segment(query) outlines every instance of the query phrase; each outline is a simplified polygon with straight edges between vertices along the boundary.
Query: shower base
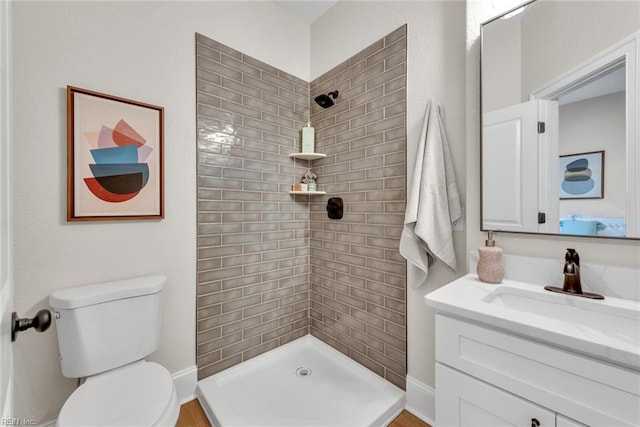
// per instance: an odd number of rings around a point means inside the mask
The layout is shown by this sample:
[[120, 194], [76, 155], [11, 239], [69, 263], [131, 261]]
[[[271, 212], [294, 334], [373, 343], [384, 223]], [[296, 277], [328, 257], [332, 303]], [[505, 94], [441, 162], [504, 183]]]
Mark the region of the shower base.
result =
[[236, 427], [281, 427], [290, 426], [303, 427], [320, 426], [345, 427], [368, 426], [374, 427], [386, 426], [403, 410], [405, 402], [405, 392], [311, 335], [310, 334], [198, 382], [196, 393], [200, 403], [213, 426]]

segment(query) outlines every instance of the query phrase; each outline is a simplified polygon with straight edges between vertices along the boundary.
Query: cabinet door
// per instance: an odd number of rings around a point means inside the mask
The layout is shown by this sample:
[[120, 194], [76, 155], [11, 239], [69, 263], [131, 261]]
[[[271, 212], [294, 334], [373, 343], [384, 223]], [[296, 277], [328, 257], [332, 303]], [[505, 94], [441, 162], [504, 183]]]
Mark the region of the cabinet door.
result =
[[508, 426], [521, 427], [555, 427], [555, 413], [484, 382], [438, 363], [436, 367], [436, 426], [441, 427], [504, 427]]
[[556, 420], [556, 427], [588, 427], [587, 425], [583, 424], [572, 419], [558, 414]]

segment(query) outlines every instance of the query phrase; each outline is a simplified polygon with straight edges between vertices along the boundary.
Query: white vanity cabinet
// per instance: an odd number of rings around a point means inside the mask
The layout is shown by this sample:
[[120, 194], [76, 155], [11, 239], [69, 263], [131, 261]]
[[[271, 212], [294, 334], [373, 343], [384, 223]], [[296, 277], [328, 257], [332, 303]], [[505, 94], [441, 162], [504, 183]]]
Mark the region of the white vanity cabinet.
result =
[[449, 316], [440, 312], [436, 316], [436, 427], [458, 426], [579, 427], [616, 427], [640, 425], [640, 373], [632, 370], [530, 339], [484, 324]]

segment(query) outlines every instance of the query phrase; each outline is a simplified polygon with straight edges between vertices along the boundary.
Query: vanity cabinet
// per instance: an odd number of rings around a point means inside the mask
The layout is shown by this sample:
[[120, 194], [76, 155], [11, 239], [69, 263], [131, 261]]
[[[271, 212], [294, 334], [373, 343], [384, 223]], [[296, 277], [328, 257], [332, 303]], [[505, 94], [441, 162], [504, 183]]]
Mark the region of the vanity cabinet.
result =
[[460, 426], [530, 426], [535, 427], [640, 426], [640, 373], [632, 370], [517, 335], [492, 327], [438, 313], [436, 317], [436, 423], [437, 427]]

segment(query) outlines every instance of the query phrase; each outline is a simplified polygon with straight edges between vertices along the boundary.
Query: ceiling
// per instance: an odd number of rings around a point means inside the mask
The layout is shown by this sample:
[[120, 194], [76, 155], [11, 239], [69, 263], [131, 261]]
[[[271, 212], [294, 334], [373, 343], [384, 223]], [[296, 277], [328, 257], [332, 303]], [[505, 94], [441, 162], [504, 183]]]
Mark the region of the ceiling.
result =
[[568, 93], [558, 98], [560, 105], [567, 104], [618, 92], [625, 91], [626, 87], [625, 78], [626, 74], [624, 65], [614, 70], [605, 73], [590, 81], [586, 84], [579, 86]]
[[274, 0], [273, 3], [280, 7], [292, 15], [310, 24], [315, 21], [332, 7], [338, 0], [277, 0], [279, 1]]

